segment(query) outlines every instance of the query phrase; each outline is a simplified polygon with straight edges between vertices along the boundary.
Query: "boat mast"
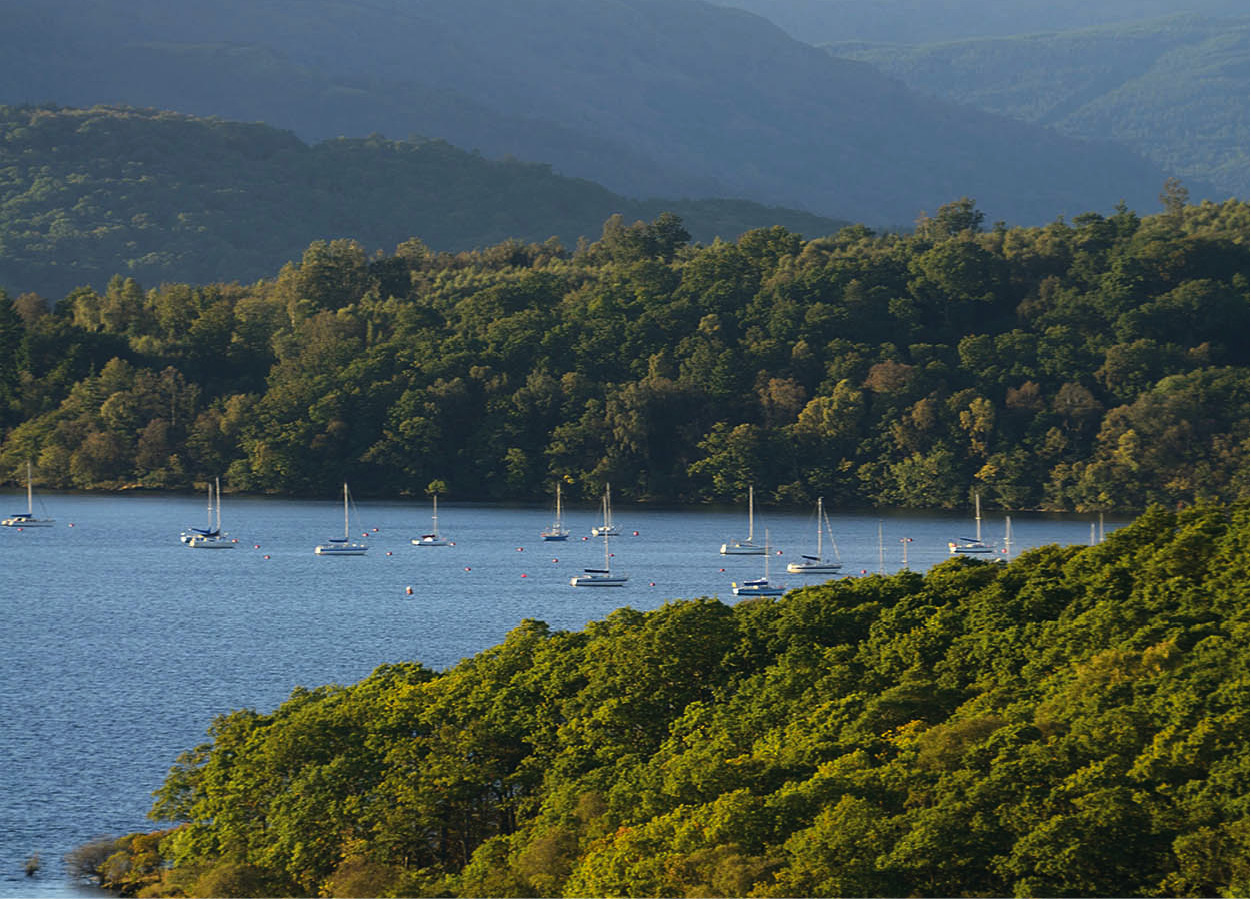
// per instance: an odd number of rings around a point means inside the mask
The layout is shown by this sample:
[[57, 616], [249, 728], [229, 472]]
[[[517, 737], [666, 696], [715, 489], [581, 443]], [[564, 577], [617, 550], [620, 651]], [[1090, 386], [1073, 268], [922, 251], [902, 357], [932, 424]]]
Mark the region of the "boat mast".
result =
[[33, 518], [33, 497], [32, 474], [31, 463], [28, 459], [27, 466], [27, 476], [28, 510], [28, 515]]
[[817, 555], [819, 561], [823, 558], [822, 550], [823, 512], [823, 498], [818, 497], [817, 520], [817, 531], [818, 535], [817, 548]]
[[754, 541], [754, 486], [749, 484], [749, 531], [747, 540], [748, 544]]
[[432, 496], [433, 502], [432, 528], [434, 536], [438, 537], [438, 531], [437, 498], [437, 493]]
[[220, 532], [221, 524], [220, 491], [220, 477], [215, 478], [216, 490], [216, 529]]
[[976, 542], [982, 543], [981, 530], [980, 496], [980, 492], [975, 492], [975, 511], [976, 533]]
[[344, 538], [345, 542], [349, 540], [349, 527], [348, 504], [348, 486], [345, 481], [343, 490], [344, 502]]

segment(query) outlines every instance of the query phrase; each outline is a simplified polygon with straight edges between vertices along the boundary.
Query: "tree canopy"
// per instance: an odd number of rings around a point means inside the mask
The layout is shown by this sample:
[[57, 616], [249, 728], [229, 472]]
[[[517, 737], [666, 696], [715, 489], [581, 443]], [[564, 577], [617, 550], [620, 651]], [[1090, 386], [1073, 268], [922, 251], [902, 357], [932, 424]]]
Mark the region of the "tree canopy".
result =
[[609, 482], [621, 500], [740, 501], [751, 483], [764, 502], [958, 508], [977, 490], [988, 504], [1010, 509], [1125, 510], [1246, 495], [1248, 445], [1248, 204], [1171, 204], [1154, 216], [1088, 214], [1040, 228], [985, 228], [975, 202], [965, 197], [926, 216], [912, 235], [878, 234], [860, 225], [809, 241], [779, 226], [745, 232], [734, 242], [691, 243], [677, 215], [636, 222], [611, 217], [598, 240], [575, 248], [510, 240], [470, 253], [436, 252], [413, 238], [382, 255], [346, 239], [315, 242], [273, 278], [252, 283], [144, 285], [119, 273], [102, 292], [80, 287], [52, 304], [28, 292], [0, 299], [0, 473], [17, 484], [32, 459], [38, 481], [52, 487], [186, 489], [220, 476], [232, 491], [326, 494], [348, 476], [359, 493], [422, 496], [435, 478], [460, 500], [540, 499], [560, 476], [571, 499], [598, 497]]
[[1248, 508], [1242, 505], [1168, 511], [1155, 507], [1096, 547], [1040, 547], [1007, 564], [955, 559], [928, 572], [849, 578], [732, 606], [708, 599], [675, 602], [646, 613], [623, 608], [577, 632], [553, 631], [540, 621], [524, 621], [499, 645], [438, 674], [414, 663], [385, 665], [356, 685], [298, 689], [272, 713], [238, 710], [214, 721], [207, 742], [178, 758], [150, 812], [169, 829], [109, 842], [88, 866], [112, 886], [162, 895], [506, 896], [827, 896], [1246, 895], [1247, 883]]

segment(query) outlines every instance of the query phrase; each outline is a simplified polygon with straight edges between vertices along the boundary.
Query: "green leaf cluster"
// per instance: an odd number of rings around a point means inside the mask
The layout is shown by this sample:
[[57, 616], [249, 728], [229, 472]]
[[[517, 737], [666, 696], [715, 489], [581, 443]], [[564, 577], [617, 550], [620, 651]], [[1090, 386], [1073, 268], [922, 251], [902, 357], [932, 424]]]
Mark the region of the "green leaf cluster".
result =
[[1008, 564], [956, 559], [929, 571], [843, 580], [732, 606], [706, 599], [671, 603], [645, 614], [625, 607], [575, 633], [524, 621], [503, 643], [438, 674], [415, 663], [385, 666], [355, 686], [297, 690], [274, 712], [237, 711], [214, 721], [209, 742], [182, 756], [157, 794], [152, 817], [174, 823], [146, 871], [149, 894], [399, 896], [828, 896], [1245, 895], [1247, 889], [1248, 509], [1245, 504], [1169, 512], [1156, 507], [1096, 547], [1042, 547]]
[[693, 243], [679, 216], [666, 212], [647, 222], [611, 217], [598, 240], [575, 248], [510, 240], [470, 253], [435, 252], [416, 238], [373, 256], [352, 240], [316, 241], [272, 279], [242, 284], [143, 286], [117, 274], [103, 293], [77, 288], [51, 307], [29, 292], [0, 305], [0, 467], [17, 482], [31, 459], [43, 484], [81, 488], [186, 488], [221, 475], [231, 490], [295, 494], [331, 494], [347, 476], [359, 494], [423, 495], [435, 479], [458, 499], [540, 499], [560, 477], [571, 499], [594, 499], [608, 482], [622, 500], [737, 501], [753, 486], [765, 502], [953, 508], [965, 505], [972, 490], [1000, 508], [1113, 510], [1244, 496], [1247, 484], [1247, 203], [1187, 205], [1184, 188], [1173, 182], [1160, 215], [1085, 215], [1039, 228], [982, 228], [982, 212], [966, 197], [920, 219], [913, 235], [877, 234], [860, 225], [812, 241], [779, 226], [748, 231], [732, 242]]

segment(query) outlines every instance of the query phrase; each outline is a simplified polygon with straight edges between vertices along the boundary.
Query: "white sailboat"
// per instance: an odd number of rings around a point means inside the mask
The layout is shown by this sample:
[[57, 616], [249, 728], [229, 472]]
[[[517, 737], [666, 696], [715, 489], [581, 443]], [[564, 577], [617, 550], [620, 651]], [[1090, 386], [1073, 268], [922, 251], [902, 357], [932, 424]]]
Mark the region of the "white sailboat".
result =
[[768, 531], [766, 530], [764, 550], [764, 577], [745, 581], [742, 583], [732, 582], [732, 592], [738, 596], [779, 596], [785, 594], [785, 586], [770, 584], [769, 575]]
[[566, 541], [569, 536], [569, 530], [563, 526], [562, 515], [562, 503], [561, 484], [559, 479], [556, 483], [556, 496], [555, 517], [552, 525], [540, 533], [543, 541]]
[[972, 538], [964, 537], [948, 543], [949, 552], [953, 554], [987, 554], [993, 552], [992, 548], [982, 541], [981, 532], [980, 493], [975, 493], [975, 510], [976, 536]]
[[608, 544], [608, 533], [602, 534], [604, 542], [604, 567], [600, 569], [585, 568], [583, 574], [572, 577], [570, 581], [571, 586], [580, 587], [622, 587], [628, 582], [628, 575], [615, 575], [611, 572], [610, 555]]
[[343, 488], [344, 518], [344, 538], [330, 538], [327, 542], [316, 546], [314, 552], [320, 555], [366, 555], [368, 548], [367, 544], [352, 542], [349, 538], [349, 491], [346, 481]]
[[452, 545], [450, 541], [439, 533], [438, 522], [437, 494], [433, 494], [433, 501], [432, 531], [417, 538], [411, 539], [412, 544], [418, 546], [447, 546]]
[[745, 539], [728, 541], [721, 546], [720, 551], [721, 555], [760, 555], [766, 553], [766, 548], [754, 543], [754, 487], [749, 486], [749, 525], [748, 534]]
[[50, 527], [55, 524], [55, 520], [50, 518], [36, 518], [33, 511], [33, 499], [32, 468], [29, 459], [27, 465], [27, 511], [23, 513], [16, 513], [0, 522], [0, 525], [8, 527]]
[[842, 568], [841, 559], [829, 560], [823, 556], [823, 533], [829, 533], [831, 547], [836, 557], [839, 555], [827, 517], [824, 511], [822, 498], [818, 498], [817, 505], [817, 544], [816, 555], [801, 555], [801, 561], [789, 563], [787, 567], [787, 572], [812, 575], [837, 574]]
[[[204, 532], [195, 531], [189, 534], [185, 531], [181, 541], [192, 548], [209, 549], [235, 549], [235, 541], [221, 531], [221, 512], [220, 479], [215, 477], [216, 509], [216, 520], [215, 525], [210, 520], [210, 529]], [[209, 490], [210, 502], [210, 515], [212, 514], [213, 504], [214, 486], [210, 486]]]
[[604, 496], [602, 501], [603, 515], [603, 524], [591, 529], [592, 536], [618, 536], [619, 532], [613, 521], [610, 491], [610, 486], [606, 484]]

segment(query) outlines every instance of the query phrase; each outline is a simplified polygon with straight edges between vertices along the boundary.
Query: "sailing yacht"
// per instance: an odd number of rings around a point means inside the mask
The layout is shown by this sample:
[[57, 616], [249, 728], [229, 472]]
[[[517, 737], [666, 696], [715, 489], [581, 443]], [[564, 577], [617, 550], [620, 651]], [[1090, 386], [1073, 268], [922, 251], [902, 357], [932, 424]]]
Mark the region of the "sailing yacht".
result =
[[418, 546], [447, 546], [451, 545], [451, 541], [439, 534], [438, 523], [437, 494], [433, 494], [433, 501], [432, 531], [417, 538], [411, 539], [412, 544]]
[[191, 540], [200, 537], [216, 536], [218, 532], [213, 525], [214, 508], [213, 493], [213, 484], [207, 484], [207, 518], [206, 527], [202, 529], [191, 527], [186, 528], [180, 535], [180, 543], [190, 544]]
[[[211, 528], [203, 533], [194, 528], [192, 533], [183, 532], [182, 542], [193, 548], [208, 549], [231, 549], [235, 548], [236, 543], [221, 531], [221, 514], [220, 479], [215, 477], [216, 507], [216, 521], [215, 525], [210, 521]], [[210, 514], [212, 516], [214, 487], [210, 486], [209, 490], [210, 502]]]
[[566, 541], [569, 536], [569, 530], [563, 526], [562, 517], [561, 484], [559, 479], [556, 483], [556, 495], [555, 518], [552, 525], [540, 533], [543, 541]]
[[823, 533], [829, 533], [830, 541], [834, 554], [838, 557], [838, 552], [829, 523], [824, 511], [822, 498], [818, 498], [817, 505], [817, 542], [816, 555], [801, 555], [801, 561], [789, 563], [787, 567], [787, 572], [811, 575], [836, 574], [841, 570], [842, 566], [841, 560], [835, 561], [825, 559], [823, 555]]
[[570, 581], [571, 586], [580, 587], [622, 587], [628, 582], [628, 575], [614, 575], [611, 571], [608, 541], [608, 534], [603, 532], [604, 546], [604, 567], [600, 569], [587, 568], [583, 574], [572, 577]]
[[368, 550], [367, 544], [351, 542], [349, 538], [349, 491], [346, 481], [343, 488], [344, 518], [344, 538], [330, 538], [327, 542], [316, 546], [314, 552], [320, 555], [365, 555]]
[[720, 551], [721, 555], [734, 555], [738, 554], [749, 555], [760, 555], [766, 552], [766, 548], [754, 543], [754, 487], [749, 486], [749, 525], [748, 534], [745, 539], [729, 541], [721, 546]]
[[991, 546], [982, 541], [981, 533], [980, 493], [975, 493], [975, 510], [976, 536], [972, 538], [964, 537], [948, 543], [949, 552], [953, 554], [987, 554], [993, 551]]
[[732, 592], [738, 596], [779, 596], [784, 594], [785, 590], [784, 586], [770, 584], [768, 575], [769, 569], [768, 534], [766, 529], [765, 544], [763, 548], [764, 562], [764, 577], [745, 581], [742, 583], [732, 582]]
[[8, 527], [50, 527], [55, 524], [55, 520], [50, 518], [36, 518], [33, 513], [33, 500], [32, 469], [29, 459], [27, 465], [27, 511], [23, 513], [16, 513], [0, 522], [0, 525]]
[[606, 484], [604, 496], [602, 501], [603, 513], [603, 524], [591, 529], [592, 536], [618, 536], [619, 532], [617, 526], [613, 523], [610, 490], [610, 486]]

